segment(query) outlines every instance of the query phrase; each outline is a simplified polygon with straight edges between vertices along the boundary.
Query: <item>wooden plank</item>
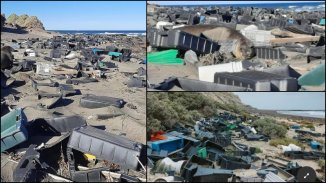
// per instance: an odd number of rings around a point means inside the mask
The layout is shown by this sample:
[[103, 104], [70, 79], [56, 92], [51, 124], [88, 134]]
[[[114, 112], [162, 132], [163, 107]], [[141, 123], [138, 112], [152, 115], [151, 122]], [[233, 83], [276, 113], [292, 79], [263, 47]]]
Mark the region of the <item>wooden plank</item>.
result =
[[321, 36], [307, 36], [303, 37], [289, 38], [281, 38], [271, 39], [270, 43], [271, 42], [273, 44], [291, 43], [295, 43], [308, 42], [312, 42], [319, 41], [320, 37]]
[[272, 30], [271, 33], [271, 34], [276, 36], [291, 37], [305, 37], [308, 35], [304, 34], [299, 34], [293, 33], [289, 31], [284, 31], [277, 29], [276, 30]]

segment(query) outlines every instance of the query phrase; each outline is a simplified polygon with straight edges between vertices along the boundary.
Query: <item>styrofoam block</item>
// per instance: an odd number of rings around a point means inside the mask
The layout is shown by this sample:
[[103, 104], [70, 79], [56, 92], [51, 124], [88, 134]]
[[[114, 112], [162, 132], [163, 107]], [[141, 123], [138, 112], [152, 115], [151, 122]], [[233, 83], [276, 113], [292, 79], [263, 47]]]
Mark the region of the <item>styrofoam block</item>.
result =
[[198, 67], [199, 79], [201, 81], [214, 82], [214, 74], [217, 72], [240, 72], [243, 70], [242, 63], [243, 62], [229, 62], [231, 63], [221, 64], [216, 65], [204, 66]]

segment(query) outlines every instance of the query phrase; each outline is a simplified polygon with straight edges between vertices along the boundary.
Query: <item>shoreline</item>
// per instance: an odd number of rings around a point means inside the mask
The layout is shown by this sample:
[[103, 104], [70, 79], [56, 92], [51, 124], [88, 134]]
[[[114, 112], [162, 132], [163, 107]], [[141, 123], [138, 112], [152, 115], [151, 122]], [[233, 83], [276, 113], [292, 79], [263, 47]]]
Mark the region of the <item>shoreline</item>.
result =
[[311, 122], [315, 122], [325, 124], [325, 118], [310, 117], [306, 116], [300, 116], [288, 114], [283, 114], [276, 112], [279, 110], [264, 110], [254, 109], [250, 109], [249, 112], [252, 113], [256, 113], [264, 115], [272, 116], [273, 117], [288, 118], [292, 120], [314, 120]]

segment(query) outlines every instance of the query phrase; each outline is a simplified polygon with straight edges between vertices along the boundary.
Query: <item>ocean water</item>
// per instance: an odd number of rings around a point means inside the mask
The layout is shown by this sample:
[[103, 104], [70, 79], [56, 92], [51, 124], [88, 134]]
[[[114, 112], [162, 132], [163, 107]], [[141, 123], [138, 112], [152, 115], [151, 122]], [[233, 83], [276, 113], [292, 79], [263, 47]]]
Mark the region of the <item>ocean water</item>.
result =
[[90, 34], [88, 35], [97, 34], [102, 34], [115, 35], [124, 34], [128, 36], [142, 36], [146, 35], [146, 31], [130, 30], [113, 30], [115, 31], [109, 30], [50, 30], [48, 31], [58, 32], [64, 34]]
[[[211, 3], [213, 4], [197, 5], [164, 5], [162, 6], [179, 7], [185, 7], [183, 6], [190, 7], [204, 7], [219, 6], [223, 6], [242, 7], [249, 7], [268, 8], [287, 8], [302, 9], [300, 8], [309, 9], [314, 9], [318, 8], [318, 10], [324, 10], [325, 8], [325, 2], [299, 2], [279, 3], [275, 3], [267, 2], [259, 4], [254, 2], [252, 3], [254, 4], [216, 4], [218, 5]], [[187, 3], [185, 2], [184, 2], [185, 4]]]
[[320, 118], [325, 119], [325, 111], [304, 111], [298, 110], [290, 111], [286, 110], [288, 111], [277, 111], [277, 113], [284, 114], [294, 115], [296, 116], [311, 117]]

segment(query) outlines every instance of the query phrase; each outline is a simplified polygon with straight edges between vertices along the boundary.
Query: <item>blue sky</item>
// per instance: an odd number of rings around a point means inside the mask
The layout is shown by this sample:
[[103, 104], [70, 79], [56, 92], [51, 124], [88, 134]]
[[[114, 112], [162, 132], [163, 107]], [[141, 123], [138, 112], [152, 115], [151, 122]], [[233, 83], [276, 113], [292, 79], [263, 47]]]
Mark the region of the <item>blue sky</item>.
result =
[[94, 1], [70, 1], [44, 2], [40, 1], [36, 2], [24, 1], [15, 2], [5, 1], [1, 1], [1, 13], [4, 13], [7, 18], [10, 14], [15, 13], [18, 15], [26, 14], [36, 16], [40, 19], [47, 30], [146, 30], [146, 1], [135, 2], [117, 1], [112, 2]]
[[243, 103], [247, 104], [259, 109], [284, 110], [298, 109], [299, 110], [325, 110], [325, 92], [233, 92], [238, 95]]
[[[196, 5], [200, 4], [201, 5], [205, 5], [210, 4], [208, 5], [215, 4], [252, 4], [256, 3], [258, 4], [262, 3], [266, 3], [266, 1], [148, 1], [149, 3], [153, 3], [161, 5]], [[270, 1], [267, 3], [291, 3], [296, 1]], [[323, 1], [298, 1], [301, 2], [325, 2]]]

